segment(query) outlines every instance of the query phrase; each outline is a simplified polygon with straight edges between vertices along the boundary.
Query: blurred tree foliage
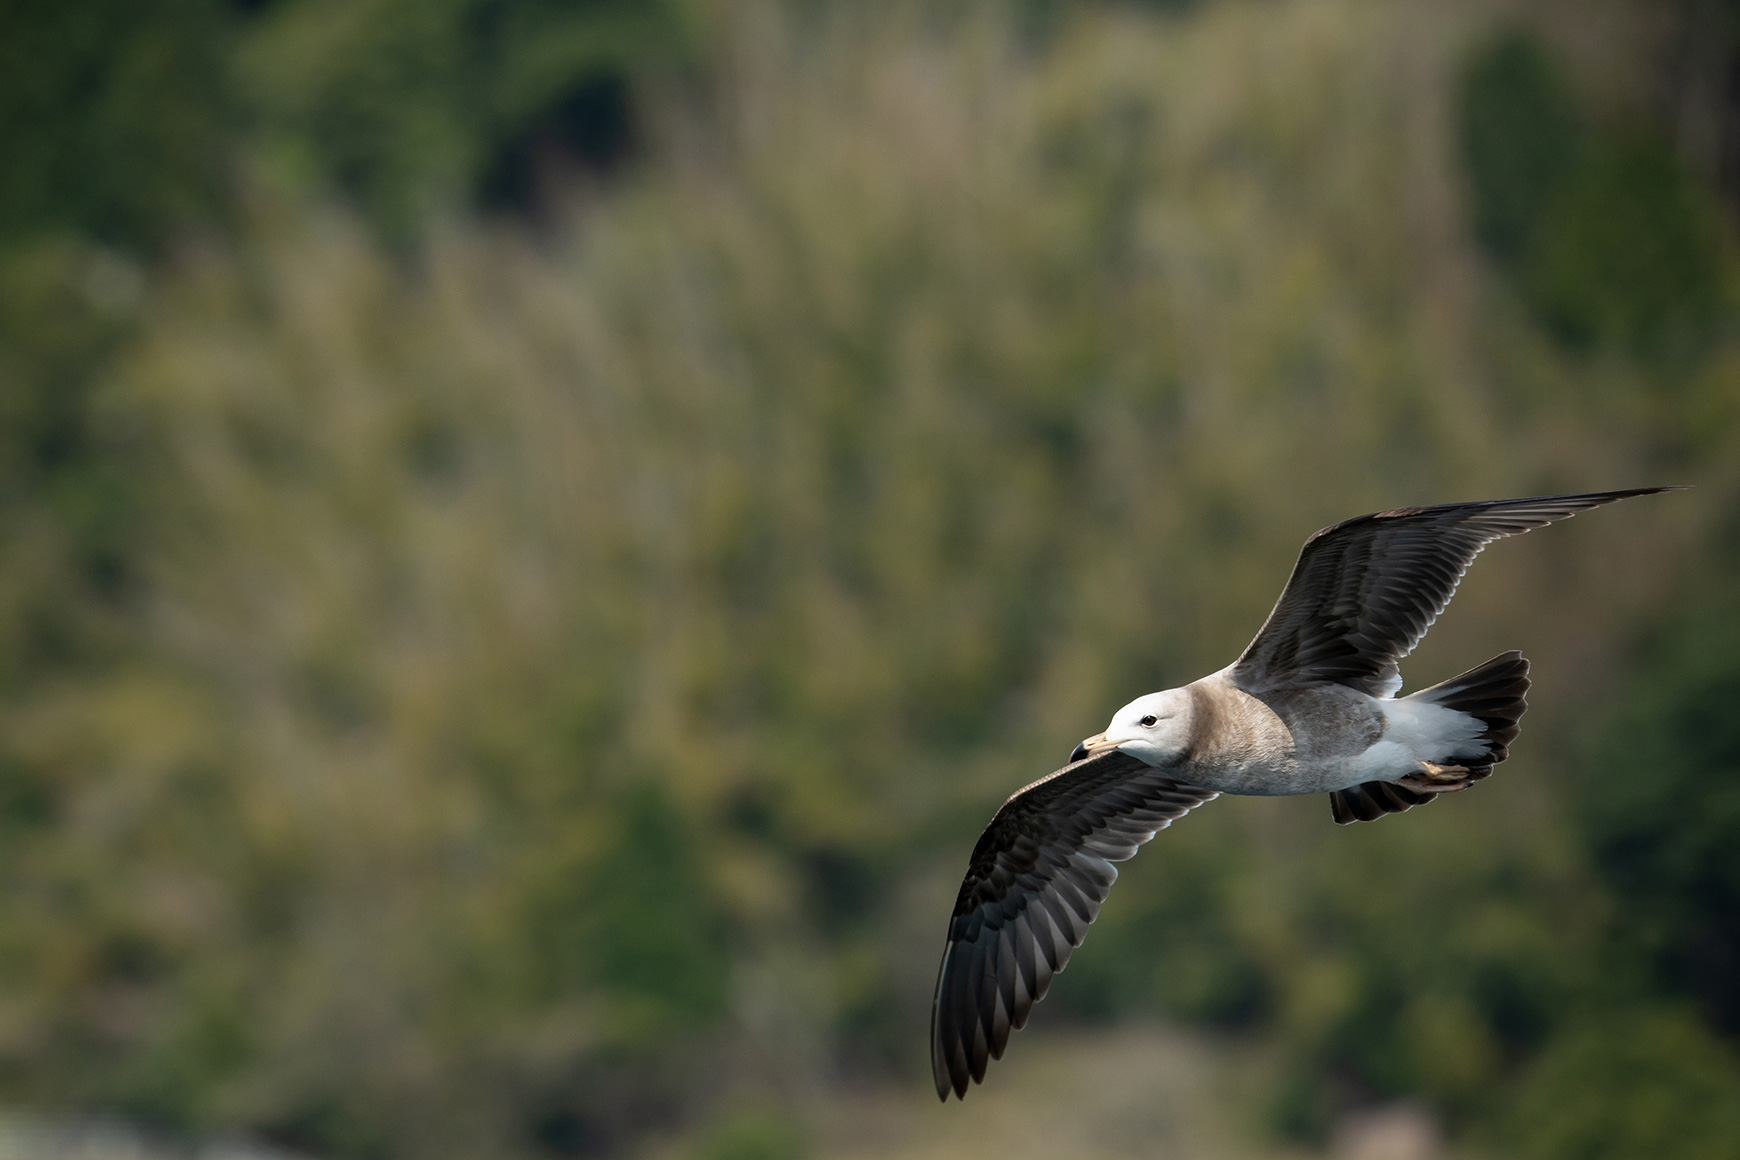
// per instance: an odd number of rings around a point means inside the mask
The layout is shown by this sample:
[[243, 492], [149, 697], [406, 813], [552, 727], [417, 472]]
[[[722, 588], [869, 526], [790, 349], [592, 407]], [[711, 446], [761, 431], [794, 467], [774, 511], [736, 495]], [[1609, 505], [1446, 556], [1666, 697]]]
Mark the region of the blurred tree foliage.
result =
[[[331, 1156], [585, 1155], [624, 1149], [646, 1131], [708, 1122], [699, 1155], [796, 1157], [807, 1142], [773, 1106], [844, 1058], [916, 1074], [944, 912], [975, 831], [1010, 788], [1044, 772], [1127, 696], [1222, 665], [1261, 620], [1305, 531], [1351, 512], [1413, 501], [1695, 477], [1701, 491], [1604, 513], [1485, 559], [1407, 674], [1421, 684], [1515, 643], [1540, 664], [1537, 704], [1513, 763], [1478, 791], [1375, 825], [1335, 829], [1321, 801], [1224, 800], [1168, 833], [1135, 862], [1040, 1019], [1162, 1012], [1268, 1045], [1277, 1122], [1308, 1137], [1362, 1102], [1424, 1098], [1458, 1128], [1540, 1160], [1715, 1153], [1733, 1130], [1732, 975], [1732, 649], [1691, 612], [1628, 693], [1630, 614], [1721, 574], [1735, 504], [1740, 357], [1723, 315], [1732, 258], [1691, 181], [1656, 141], [1612, 132], [1583, 113], [1532, 41], [1483, 39], [1462, 6], [1322, 1], [1057, 7], [1043, 45], [1011, 26], [1008, 7], [830, 6], [280, 0], [185, 33], [229, 64], [174, 79], [223, 93], [209, 123], [304, 181], [265, 181], [210, 238], [147, 269], [54, 229], [142, 250], [179, 220], [143, 179], [136, 217], [20, 210], [0, 280], [1, 494], [0, 1094], [42, 1106], [118, 1109], [187, 1131], [248, 1130]], [[431, 208], [518, 199], [548, 156], [619, 149], [585, 133], [656, 116], [636, 173], [574, 223], [535, 238], [458, 215], [399, 260]], [[1676, 351], [1680, 390], [1661, 393], [1648, 358], [1602, 364], [1483, 300], [1454, 189], [1467, 179], [1476, 234], [1549, 328], [1585, 343]], [[693, 47], [707, 29], [705, 83], [642, 90], [634, 70]], [[135, 51], [119, 18], [83, 50], [100, 63]], [[1621, 706], [1594, 753], [1582, 740], [1605, 695]], [[329, 183], [354, 197], [360, 216], [312, 195]]]
[[680, 58], [689, 37], [687, 12], [678, 0], [370, 0], [364, 3], [291, 0], [261, 5], [202, 0], [59, 4], [23, 0], [0, 11], [0, 147], [9, 161], [0, 174], [0, 243], [56, 231], [72, 231], [112, 246], [151, 250], [181, 231], [218, 225], [233, 202], [238, 155], [263, 151], [285, 177], [350, 193], [380, 227], [403, 241], [435, 210], [484, 201], [522, 210], [539, 192], [534, 185], [567, 167], [607, 167], [631, 149], [636, 124], [629, 85], [637, 74]]
[[1529, 1069], [1514, 1111], [1514, 1135], [1524, 1160], [1609, 1160], [1645, 1156], [1676, 1160], [1712, 1160], [1731, 1155], [1740, 1134], [1740, 1073], [1730, 1045], [1718, 1042], [1700, 1024], [1674, 1012], [1621, 1012], [1587, 1020], [1550, 1046]]
[[0, 244], [43, 232], [76, 231], [113, 245], [152, 246], [175, 230], [209, 222], [224, 201], [224, 141], [233, 127], [234, 110], [227, 83], [227, 58], [236, 20], [221, 0], [157, 0], [63, 4], [45, 0], [19, 0], [0, 9], [0, 157]]
[[241, 66], [269, 137], [280, 151], [295, 151], [318, 175], [351, 194], [379, 225], [401, 239], [415, 232], [433, 210], [481, 197], [521, 208], [535, 195], [540, 166], [608, 166], [629, 150], [634, 127], [627, 86], [631, 74], [678, 55], [686, 33], [681, 4], [671, 0], [302, 0], [270, 9], [242, 54]]
[[1566, 185], [1583, 147], [1584, 127], [1563, 79], [1536, 37], [1513, 29], [1470, 56], [1462, 82], [1459, 129], [1476, 233], [1483, 245], [1498, 259], [1512, 266], [1522, 263], [1558, 192]]
[[714, 1129], [703, 1142], [697, 1154], [697, 1160], [802, 1160], [807, 1153], [802, 1133], [785, 1118], [766, 1110], [748, 1109], [732, 1115]]
[[1470, 58], [1461, 83], [1460, 131], [1476, 232], [1491, 254], [1514, 275], [1524, 296], [1550, 329], [1580, 349], [1608, 343], [1642, 355], [1684, 358], [1703, 344], [1718, 319], [1720, 247], [1710, 195], [1699, 190], [1660, 132], [1587, 125], [1542, 43], [1524, 32], [1504, 33]]
[[1579, 797], [1578, 816], [1602, 872], [1625, 902], [1621, 941], [1654, 968], [1657, 988], [1697, 1000], [1713, 1023], [1730, 1034], [1740, 1034], [1740, 869], [1733, 852], [1740, 847], [1740, 724], [1732, 711], [1740, 686], [1740, 613], [1730, 601], [1696, 607], [1684, 620], [1673, 623], [1628, 688], [1620, 708], [1591, 750], [1588, 793]]

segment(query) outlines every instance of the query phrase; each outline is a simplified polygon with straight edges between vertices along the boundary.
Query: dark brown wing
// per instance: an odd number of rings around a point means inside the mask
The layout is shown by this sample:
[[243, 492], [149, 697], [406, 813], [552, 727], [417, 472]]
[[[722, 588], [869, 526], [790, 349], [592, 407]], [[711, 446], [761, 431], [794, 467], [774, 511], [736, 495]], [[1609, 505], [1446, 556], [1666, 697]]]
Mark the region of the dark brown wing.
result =
[[1118, 873], [1112, 863], [1125, 860], [1171, 821], [1218, 794], [1177, 781], [1115, 749], [1068, 766], [1016, 793], [1003, 805], [977, 843], [951, 919], [933, 1005], [931, 1042], [936, 1089], [945, 1102], [951, 1090], [963, 1098], [970, 1081], [982, 1081], [988, 1058], [1000, 1058], [1012, 1029], [1022, 1028], [1031, 1009], [1083, 939]]
[[1598, 493], [1478, 502], [1393, 510], [1357, 517], [1317, 532], [1306, 541], [1288, 583], [1266, 623], [1228, 674], [1236, 685], [1256, 692], [1299, 683], [1334, 681], [1374, 696], [1391, 696], [1401, 687], [1398, 662], [1413, 649], [1450, 601], [1468, 565], [1490, 541], [1528, 531], [1614, 501], [1676, 488], [1646, 488]]

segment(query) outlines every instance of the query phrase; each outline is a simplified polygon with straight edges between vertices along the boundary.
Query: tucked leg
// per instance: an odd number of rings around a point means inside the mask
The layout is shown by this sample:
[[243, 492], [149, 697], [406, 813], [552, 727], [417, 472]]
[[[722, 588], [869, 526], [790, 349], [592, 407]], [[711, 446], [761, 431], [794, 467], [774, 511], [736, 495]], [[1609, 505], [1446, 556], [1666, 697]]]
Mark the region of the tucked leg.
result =
[[1490, 773], [1490, 766], [1478, 768], [1457, 764], [1438, 764], [1421, 760], [1419, 770], [1397, 780], [1397, 784], [1421, 794], [1438, 794], [1463, 790]]

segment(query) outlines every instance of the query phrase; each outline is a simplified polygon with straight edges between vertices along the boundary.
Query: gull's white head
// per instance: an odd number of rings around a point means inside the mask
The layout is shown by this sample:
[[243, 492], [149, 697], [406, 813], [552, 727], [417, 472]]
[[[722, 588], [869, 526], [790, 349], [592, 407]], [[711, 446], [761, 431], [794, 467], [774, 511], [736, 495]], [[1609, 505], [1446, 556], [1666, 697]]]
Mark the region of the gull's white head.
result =
[[1192, 729], [1192, 700], [1184, 689], [1172, 689], [1139, 697], [1119, 710], [1104, 733], [1084, 741], [1072, 756], [1075, 761], [1113, 747], [1152, 766], [1161, 767], [1176, 763], [1188, 751]]

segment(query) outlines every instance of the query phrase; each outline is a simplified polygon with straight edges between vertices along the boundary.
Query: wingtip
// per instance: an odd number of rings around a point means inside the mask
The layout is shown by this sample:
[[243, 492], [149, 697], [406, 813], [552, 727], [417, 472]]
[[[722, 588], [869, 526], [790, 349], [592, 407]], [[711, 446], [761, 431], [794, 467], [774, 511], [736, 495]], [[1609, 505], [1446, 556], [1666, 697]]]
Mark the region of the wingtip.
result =
[[968, 1084], [965, 1076], [955, 1077], [950, 1074], [946, 1066], [933, 1061], [933, 1082], [940, 1102], [946, 1105], [952, 1094], [964, 1102]]
[[1648, 495], [1679, 491], [1689, 490], [1692, 485], [1660, 485], [1653, 486], [1585, 493], [1579, 493], [1560, 496], [1545, 496], [1537, 498], [1545, 500], [1559, 499], [1564, 500], [1582, 500], [1593, 501], [1598, 505]]
[[1591, 508], [1642, 496], [1689, 490], [1691, 485], [1661, 485], [1655, 486], [1557, 496], [1539, 497], [1544, 500], [1581, 501]]
[[1616, 499], [1631, 498], [1637, 496], [1687, 490], [1691, 489], [1693, 485], [1661, 485], [1648, 487], [1629, 489], [1606, 493], [1596, 493], [1609, 495]]

